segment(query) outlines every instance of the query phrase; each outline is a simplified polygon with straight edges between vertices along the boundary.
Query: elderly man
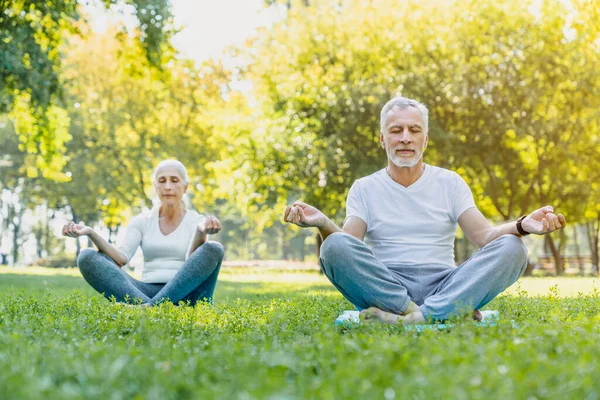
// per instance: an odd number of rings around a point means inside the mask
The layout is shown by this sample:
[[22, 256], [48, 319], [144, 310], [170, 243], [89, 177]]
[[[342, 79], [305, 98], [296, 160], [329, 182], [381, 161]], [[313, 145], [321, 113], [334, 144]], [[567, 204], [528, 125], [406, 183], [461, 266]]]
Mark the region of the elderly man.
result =
[[[544, 234], [565, 227], [566, 221], [562, 214], [555, 214], [551, 206], [542, 207], [515, 221], [493, 227], [477, 208], [470, 189], [464, 180], [455, 172], [425, 164], [422, 157], [428, 143], [428, 110], [423, 104], [411, 99], [396, 96], [384, 106], [381, 112], [380, 144], [387, 154], [388, 165], [375, 173], [357, 180], [350, 189], [347, 200], [345, 221], [342, 230], [319, 210], [303, 202], [296, 202], [285, 210], [284, 221], [303, 227], [317, 227], [324, 241], [321, 250], [321, 267], [334, 286], [358, 309], [365, 320], [407, 324], [446, 319], [472, 313], [475, 319], [482, 318], [478, 310], [517, 280], [526, 268], [527, 250], [519, 237], [529, 234]], [[454, 242], [457, 224], [471, 241], [481, 249], [458, 268], [454, 264]]]

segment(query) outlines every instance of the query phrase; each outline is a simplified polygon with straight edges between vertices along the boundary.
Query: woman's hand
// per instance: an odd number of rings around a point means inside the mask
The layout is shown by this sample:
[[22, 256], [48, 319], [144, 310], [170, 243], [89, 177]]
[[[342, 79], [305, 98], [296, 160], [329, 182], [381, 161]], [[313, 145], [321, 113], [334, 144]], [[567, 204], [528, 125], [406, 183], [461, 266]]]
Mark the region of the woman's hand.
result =
[[89, 227], [82, 223], [76, 225], [73, 221], [63, 226], [62, 232], [63, 236], [67, 236], [75, 238], [82, 236], [89, 236], [93, 231], [93, 229]]
[[221, 225], [219, 221], [216, 217], [212, 216], [208, 216], [198, 224], [198, 230], [202, 233], [210, 235], [218, 233], [222, 229]]

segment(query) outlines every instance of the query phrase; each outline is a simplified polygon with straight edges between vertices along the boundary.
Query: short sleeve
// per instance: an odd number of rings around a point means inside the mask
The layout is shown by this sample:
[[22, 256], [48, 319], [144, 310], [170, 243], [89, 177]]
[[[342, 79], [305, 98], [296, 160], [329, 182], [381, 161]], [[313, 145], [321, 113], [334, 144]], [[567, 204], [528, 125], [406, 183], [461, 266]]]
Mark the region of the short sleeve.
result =
[[195, 236], [198, 225], [205, 222], [206, 221], [206, 217], [205, 215], [194, 212], [193, 213], [193, 218], [191, 218], [190, 231], [190, 236], [188, 246], [186, 253], [186, 260], [188, 256], [189, 257], [192, 244], [193, 244], [193, 240]]
[[476, 207], [472, 193], [470, 188], [468, 185], [460, 175], [456, 174], [455, 177], [454, 204], [454, 220], [458, 221], [459, 217], [467, 210], [471, 208]]
[[124, 254], [129, 262], [136, 252], [141, 243], [142, 239], [143, 226], [145, 218], [141, 215], [139, 215], [133, 219], [126, 229], [125, 235], [120, 246], [119, 245], [118, 250]]
[[351, 187], [348, 194], [346, 202], [346, 220], [350, 217], [354, 216], [359, 218], [363, 220], [368, 226], [369, 218], [368, 209], [364, 201], [360, 183], [357, 179]]

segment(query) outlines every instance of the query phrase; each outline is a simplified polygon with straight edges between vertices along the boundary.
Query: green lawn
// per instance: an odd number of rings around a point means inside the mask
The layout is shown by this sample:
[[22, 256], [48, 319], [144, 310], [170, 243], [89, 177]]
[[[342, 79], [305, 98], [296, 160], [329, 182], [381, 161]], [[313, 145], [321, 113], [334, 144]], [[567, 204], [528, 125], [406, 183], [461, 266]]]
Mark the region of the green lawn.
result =
[[373, 398], [377, 399], [496, 398], [540, 399], [547, 398], [599, 399], [600, 393], [597, 377], [600, 363], [598, 282], [590, 278], [548, 278], [526, 279], [488, 306], [501, 312], [501, 320], [494, 327], [478, 327], [470, 321], [456, 323], [451, 329], [419, 332], [388, 326], [337, 327], [332, 324], [338, 313], [352, 307], [318, 273], [269, 271], [257, 269], [223, 269], [217, 289], [215, 306], [177, 307], [167, 304], [148, 309], [132, 308], [111, 304], [88, 288], [76, 270], [10, 269], [0, 269], [0, 399], [211, 399]]

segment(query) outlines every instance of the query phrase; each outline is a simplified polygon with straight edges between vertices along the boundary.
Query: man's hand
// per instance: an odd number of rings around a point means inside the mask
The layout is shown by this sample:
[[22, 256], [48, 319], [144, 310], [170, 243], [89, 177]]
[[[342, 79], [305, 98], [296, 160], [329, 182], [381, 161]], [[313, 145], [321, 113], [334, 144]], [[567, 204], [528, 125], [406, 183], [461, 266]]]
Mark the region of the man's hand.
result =
[[565, 217], [561, 214], [556, 215], [552, 206], [545, 206], [533, 212], [523, 219], [521, 226], [527, 232], [534, 234], [544, 234], [566, 227], [566, 222]]
[[321, 211], [314, 207], [299, 201], [295, 201], [292, 206], [285, 207], [284, 222], [292, 223], [304, 228], [305, 227], [324, 227], [327, 223], [328, 219]]
[[73, 221], [63, 226], [62, 232], [63, 236], [67, 236], [75, 238], [82, 236], [88, 236], [94, 231], [89, 227], [82, 223], [76, 224]]
[[198, 224], [198, 230], [202, 233], [210, 235], [218, 233], [222, 229], [221, 225], [219, 221], [216, 217], [212, 216], [208, 216]]

